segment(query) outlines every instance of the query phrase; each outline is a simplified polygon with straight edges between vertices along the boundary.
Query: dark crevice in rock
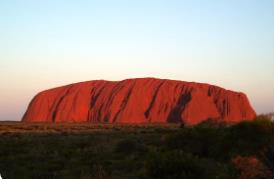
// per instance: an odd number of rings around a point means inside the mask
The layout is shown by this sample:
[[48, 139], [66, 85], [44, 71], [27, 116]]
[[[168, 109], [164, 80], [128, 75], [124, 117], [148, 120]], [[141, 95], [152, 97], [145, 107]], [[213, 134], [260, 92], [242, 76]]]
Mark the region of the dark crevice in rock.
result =
[[151, 110], [154, 105], [157, 98], [157, 96], [161, 87], [165, 82], [166, 81], [164, 81], [160, 83], [157, 87], [155, 91], [150, 104], [148, 108], [145, 112], [144, 114], [146, 118], [147, 120], [149, 116]]
[[117, 121], [117, 119], [119, 115], [126, 107], [131, 95], [136, 82], [134, 82], [128, 91], [127, 94], [123, 100], [121, 104], [121, 106], [119, 110], [115, 115], [114, 120], [113, 118], [113, 122]]
[[177, 123], [182, 122], [181, 116], [181, 112], [185, 109], [186, 105], [190, 102], [192, 97], [191, 96], [191, 92], [186, 92], [188, 93], [183, 94], [179, 99], [177, 102], [176, 106], [172, 109], [168, 116], [168, 117], [167, 121], [173, 123]]
[[55, 124], [56, 120], [57, 113], [59, 110], [60, 105], [66, 96], [69, 94], [70, 90], [73, 86], [72, 84], [66, 91], [64, 94], [64, 95], [61, 96], [59, 100], [56, 104], [56, 106], [52, 114], [52, 119]]

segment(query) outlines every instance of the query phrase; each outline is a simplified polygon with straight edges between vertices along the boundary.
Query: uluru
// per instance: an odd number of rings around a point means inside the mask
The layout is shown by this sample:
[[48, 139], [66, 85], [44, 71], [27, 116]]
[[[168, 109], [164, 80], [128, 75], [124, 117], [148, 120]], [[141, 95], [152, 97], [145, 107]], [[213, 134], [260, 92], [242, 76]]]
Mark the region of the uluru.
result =
[[30, 103], [22, 119], [23, 122], [44, 122], [55, 123], [66, 122], [113, 123], [132, 124], [155, 123], [184, 123], [188, 125], [194, 125], [209, 119], [214, 119], [221, 122], [229, 122], [233, 123], [245, 120], [252, 120], [256, 115], [247, 97], [244, 93], [228, 90], [212, 85], [200, 83], [151, 78], [138, 78], [134, 79], [129, 79], [121, 81], [109, 81], [99, 80], [76, 83], [43, 91], [37, 94]]

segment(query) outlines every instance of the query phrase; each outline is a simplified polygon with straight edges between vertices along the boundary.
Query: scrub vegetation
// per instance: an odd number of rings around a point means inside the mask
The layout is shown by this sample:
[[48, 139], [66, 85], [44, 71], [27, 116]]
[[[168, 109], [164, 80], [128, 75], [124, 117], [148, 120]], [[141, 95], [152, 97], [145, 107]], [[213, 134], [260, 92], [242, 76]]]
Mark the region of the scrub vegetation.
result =
[[0, 172], [3, 179], [23, 178], [66, 178], [99, 179], [127, 179], [146, 179], [150, 178], [161, 179], [174, 179], [221, 178], [237, 178], [241, 179], [250, 178], [274, 178], [274, 124], [264, 116], [260, 116], [253, 121], [240, 123], [233, 125], [219, 124], [209, 120], [193, 127], [189, 127], [175, 124], [163, 125], [105, 125], [83, 124], [33, 124], [2, 122], [0, 126]]

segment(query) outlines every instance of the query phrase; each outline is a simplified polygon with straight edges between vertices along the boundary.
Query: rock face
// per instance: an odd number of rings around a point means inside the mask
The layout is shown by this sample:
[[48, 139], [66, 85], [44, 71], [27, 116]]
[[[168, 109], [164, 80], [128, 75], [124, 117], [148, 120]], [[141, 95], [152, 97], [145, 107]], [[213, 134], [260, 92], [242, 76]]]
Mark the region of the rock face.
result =
[[158, 123], [181, 122], [190, 125], [194, 125], [210, 118], [227, 122], [236, 122], [253, 119], [256, 115], [249, 102], [245, 94], [231, 91], [218, 87], [206, 84], [169, 80], [149, 78], [141, 78], [139, 79], [130, 79], [117, 82], [115, 81], [104, 81], [102, 80], [77, 83], [44, 91], [35, 96], [31, 102], [22, 120], [25, 122], [79, 122], [102, 123], [127, 123], [131, 124], [144, 123]]

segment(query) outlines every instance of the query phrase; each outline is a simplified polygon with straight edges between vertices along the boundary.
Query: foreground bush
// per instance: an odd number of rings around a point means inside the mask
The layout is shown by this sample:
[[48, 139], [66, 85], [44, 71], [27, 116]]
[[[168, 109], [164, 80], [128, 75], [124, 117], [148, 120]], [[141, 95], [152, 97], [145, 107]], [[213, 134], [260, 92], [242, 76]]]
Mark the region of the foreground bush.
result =
[[232, 161], [234, 165], [238, 172], [238, 179], [247, 179], [264, 178], [270, 178], [274, 177], [271, 171], [255, 156], [241, 157], [243, 156], [236, 156], [236, 157], [232, 159]]
[[148, 178], [167, 179], [190, 178], [188, 179], [207, 178], [230, 178], [234, 175], [229, 165], [225, 165], [212, 160], [204, 158], [200, 158], [189, 153], [186, 153], [180, 150], [173, 150], [175, 151], [156, 152], [151, 154], [148, 159], [146, 165], [146, 170]]

